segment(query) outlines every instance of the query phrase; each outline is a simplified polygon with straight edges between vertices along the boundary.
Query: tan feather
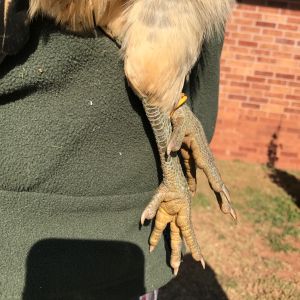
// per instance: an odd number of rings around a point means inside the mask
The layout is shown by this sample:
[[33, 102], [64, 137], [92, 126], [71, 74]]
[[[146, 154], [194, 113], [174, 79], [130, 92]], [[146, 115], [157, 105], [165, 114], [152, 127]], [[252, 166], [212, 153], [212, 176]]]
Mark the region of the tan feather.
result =
[[125, 73], [132, 87], [140, 97], [147, 97], [151, 104], [161, 107], [165, 110], [170, 111], [174, 108], [180, 96], [186, 78], [199, 56], [204, 38], [208, 39], [215, 35], [219, 36], [223, 33], [224, 25], [234, 0], [117, 0], [31, 0], [29, 13], [31, 18], [40, 13], [50, 16], [58, 23], [73, 31], [91, 31], [94, 27], [94, 20], [100, 26], [111, 36], [122, 41], [122, 49], [125, 65]]

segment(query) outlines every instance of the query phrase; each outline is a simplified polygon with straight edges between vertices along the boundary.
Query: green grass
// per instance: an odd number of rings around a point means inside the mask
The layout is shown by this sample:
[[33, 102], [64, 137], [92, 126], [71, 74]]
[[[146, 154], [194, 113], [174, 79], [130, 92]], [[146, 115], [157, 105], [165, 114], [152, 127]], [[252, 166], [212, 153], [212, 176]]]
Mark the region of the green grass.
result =
[[[300, 236], [299, 224], [300, 222], [300, 215], [299, 210], [290, 197], [286, 195], [282, 196], [271, 196], [261, 192], [257, 189], [250, 188], [246, 188], [242, 193], [245, 201], [244, 205], [240, 206], [239, 208], [246, 217], [255, 224], [258, 232], [266, 237], [270, 245], [274, 251], [295, 251], [297, 250], [284, 240], [289, 236], [296, 238]], [[266, 233], [265, 228], [269, 228]]]
[[273, 251], [282, 251], [286, 252], [291, 251], [297, 251], [297, 249], [293, 247], [288, 243], [284, 241], [285, 237], [286, 236], [282, 233], [278, 233], [270, 231], [267, 235], [267, 239]]

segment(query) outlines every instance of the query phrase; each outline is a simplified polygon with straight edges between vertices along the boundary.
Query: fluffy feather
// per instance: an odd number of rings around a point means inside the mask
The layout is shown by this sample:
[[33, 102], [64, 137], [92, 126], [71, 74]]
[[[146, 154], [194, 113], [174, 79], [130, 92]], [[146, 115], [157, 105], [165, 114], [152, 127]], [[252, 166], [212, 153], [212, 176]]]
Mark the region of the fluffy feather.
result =
[[92, 31], [95, 24], [101, 27], [112, 37], [122, 41], [122, 53], [124, 58], [126, 75], [132, 87], [141, 98], [147, 98], [149, 102], [162, 108], [167, 111], [171, 111], [178, 101], [185, 80], [200, 54], [202, 44], [204, 39], [208, 39], [215, 35], [222, 36], [224, 25], [234, 0], [92, 0], [31, 0], [29, 14], [31, 18], [40, 13], [54, 18], [56, 22], [73, 31]]

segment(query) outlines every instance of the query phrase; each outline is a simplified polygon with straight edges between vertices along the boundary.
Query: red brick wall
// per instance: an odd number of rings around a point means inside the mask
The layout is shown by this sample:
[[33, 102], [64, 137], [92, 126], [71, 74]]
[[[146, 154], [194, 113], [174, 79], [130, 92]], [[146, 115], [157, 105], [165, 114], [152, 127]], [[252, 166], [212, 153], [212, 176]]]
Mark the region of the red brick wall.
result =
[[[211, 145], [213, 151], [216, 157], [223, 159], [239, 159], [244, 161], [266, 163], [268, 159], [268, 147], [275, 132], [278, 137], [274, 144], [278, 144], [277, 151], [278, 160], [275, 166], [283, 168], [300, 169], [300, 0], [286, 1], [277, 0], [270, 1], [256, 0], [240, 1], [234, 11], [231, 19], [227, 26], [227, 32], [222, 56], [221, 71], [220, 103], [218, 119], [215, 135]], [[250, 6], [251, 2], [256, 4]]]

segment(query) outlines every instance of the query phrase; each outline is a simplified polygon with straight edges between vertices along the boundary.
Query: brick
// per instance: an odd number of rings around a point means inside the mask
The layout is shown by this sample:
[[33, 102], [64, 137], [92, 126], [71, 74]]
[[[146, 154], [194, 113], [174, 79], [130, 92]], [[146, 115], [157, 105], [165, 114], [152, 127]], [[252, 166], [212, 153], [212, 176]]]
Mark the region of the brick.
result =
[[242, 81], [246, 78], [244, 76], [236, 74], [228, 74], [227, 77], [227, 79], [231, 79], [241, 81]]
[[226, 67], [223, 65], [222, 64], [221, 71], [222, 73], [220, 74], [225, 73], [230, 73], [231, 71], [231, 67]]
[[[268, 14], [264, 13], [263, 15], [263, 19], [264, 21], [278, 24], [278, 14]], [[282, 16], [282, 14], [280, 20], [282, 23], [286, 23], [287, 17], [288, 16]]]
[[229, 95], [228, 98], [234, 100], [241, 100], [242, 101], [247, 99], [247, 97], [246, 96], [238, 95]]
[[238, 26], [231, 23], [229, 23], [228, 25], [227, 23], [226, 30], [228, 32], [237, 32], [238, 30]]
[[[247, 89], [246, 93], [247, 93], [248, 96], [253, 97], [263, 97], [265, 93], [265, 89], [255, 89], [253, 88], [253, 84], [251, 84], [251, 88]], [[264, 86], [263, 86], [264, 88], [266, 87]], [[245, 91], [242, 92], [245, 93]]]
[[225, 43], [226, 41], [226, 46], [231, 45], [236, 45], [237, 42], [236, 39], [232, 38], [226, 38]]
[[300, 29], [296, 32], [284, 32], [284, 36], [287, 38], [296, 39], [300, 39]]
[[258, 76], [271, 77], [275, 74], [272, 72], [260, 71], [256, 70], [254, 74]]
[[242, 88], [239, 87], [233, 88], [229, 86], [223, 86], [222, 88], [222, 92], [224, 92], [230, 94], [243, 94], [243, 92], [244, 92]]
[[300, 95], [286, 95], [286, 99], [296, 100], [300, 101]]
[[276, 78], [281, 78], [289, 80], [293, 80], [295, 79], [295, 75], [289, 74], [285, 74], [277, 73], [276, 76]]
[[[253, 40], [257, 41], [255, 42], [269, 43], [273, 43], [274, 39], [274, 37], [272, 36], [258, 35], [254, 35], [253, 38]], [[261, 46], [263, 44], [260, 44], [260, 48]]]
[[262, 27], [275, 28], [276, 26], [276, 24], [274, 23], [266, 22], [258, 21], [257, 20], [256, 25]]
[[228, 54], [227, 58], [228, 57], [231, 57], [232, 55], [232, 53], [240, 53], [245, 54], [249, 52], [249, 49], [241, 47], [236, 46], [232, 46], [230, 47], [229, 48], [229, 53], [228, 53], [223, 54], [226, 56], [226, 54]]
[[[274, 43], [270, 43], [272, 42], [268, 43], [261, 43], [259, 46], [260, 49], [262, 49], [275, 50], [273, 51], [279, 50], [279, 46]], [[265, 42], [265, 39], [268, 37], [262, 37], [262, 38]], [[274, 40], [271, 38], [270, 38], [270, 39]]]
[[232, 86], [241, 87], [250, 87], [250, 84], [246, 82], [237, 82], [233, 81], [229, 84]]
[[287, 21], [290, 25], [292, 23], [295, 24], [300, 25], [300, 18], [289, 17]]
[[298, 82], [288, 82], [288, 85], [294, 87], [299, 87], [300, 85], [300, 83]]
[[279, 46], [279, 51], [284, 52], [299, 53], [299, 49], [298, 48], [295, 44], [295, 46], [291, 46], [282, 44], [282, 45]]
[[261, 13], [251, 12], [243, 12], [242, 15], [243, 18], [248, 18], [252, 20], [255, 19], [260, 20], [262, 19], [262, 15]]
[[251, 61], [252, 63], [253, 59], [253, 56], [248, 55], [244, 55], [238, 54], [234, 56], [236, 57], [235, 58], [238, 60], [242, 60]]
[[255, 33], [259, 33], [261, 32], [261, 28], [257, 27], [247, 26], [241, 26], [240, 28], [241, 32]]
[[[283, 52], [275, 51], [271, 54], [278, 58], [291, 59], [290, 63], [294, 65], [294, 62], [292, 61], [293, 55], [291, 52]], [[284, 63], [287, 64], [287, 62]]]
[[258, 63], [259, 62], [271, 64], [274, 64], [278, 61], [274, 58], [260, 57], [257, 58], [257, 59]]
[[272, 84], [277, 85], [286, 85], [287, 83], [288, 82], [284, 80], [272, 79], [268, 79], [268, 83], [274, 85]]
[[285, 108], [284, 111], [285, 112], [295, 114], [300, 114], [300, 109]]
[[237, 18], [235, 20], [238, 24], [243, 25], [248, 25], [246, 26], [253, 25], [254, 25], [255, 21], [254, 23], [254, 20], [251, 19]]
[[289, 104], [289, 102], [288, 101], [284, 101], [281, 99], [277, 100], [279, 99], [271, 99], [270, 102], [271, 104], [275, 104], [287, 107]]
[[286, 152], [282, 151], [280, 154], [283, 156], [285, 156], [297, 158], [298, 156], [298, 154], [296, 153], [290, 152]]
[[247, 76], [246, 79], [248, 82], [256, 82], [263, 83], [267, 80], [265, 78], [257, 77]]
[[274, 92], [276, 95], [276, 93], [281, 94], [289, 94], [290, 92], [290, 88], [287, 86], [277, 86], [275, 85], [270, 87], [271, 92]]
[[270, 90], [270, 86], [266, 84], [252, 84], [252, 86], [251, 84], [252, 88], [257, 89], [266, 90], [266, 91]]
[[278, 27], [276, 27], [280, 30], [289, 30], [296, 31], [298, 30], [298, 26], [294, 25], [284, 24], [278, 24]]
[[252, 97], [250, 97], [249, 100], [251, 102], [266, 103], [269, 101], [267, 98]]
[[277, 38], [275, 41], [278, 43], [282, 44], [291, 45], [295, 45], [295, 41], [291, 39], [281, 38]]
[[275, 98], [283, 99], [285, 96], [285, 95], [283, 92], [282, 94], [278, 93], [269, 92], [265, 92], [265, 95], [266, 97]]
[[271, 29], [264, 29], [262, 32], [263, 35], [275, 36], [279, 37], [277, 36], [283, 36], [283, 31]]
[[220, 83], [222, 86], [226, 86], [228, 83], [228, 81], [226, 80], [220, 79]]
[[261, 56], [263, 55], [265, 56], [269, 56], [271, 52], [267, 50], [255, 49], [251, 49], [250, 53], [253, 54]]
[[246, 108], [255, 109], [259, 109], [260, 107], [260, 105], [259, 104], [247, 103], [242, 103], [242, 107]]
[[239, 46], [250, 47], [257, 47], [258, 43], [256, 42], [246, 41], [242, 41], [242, 40], [238, 42]]

